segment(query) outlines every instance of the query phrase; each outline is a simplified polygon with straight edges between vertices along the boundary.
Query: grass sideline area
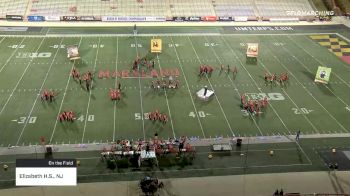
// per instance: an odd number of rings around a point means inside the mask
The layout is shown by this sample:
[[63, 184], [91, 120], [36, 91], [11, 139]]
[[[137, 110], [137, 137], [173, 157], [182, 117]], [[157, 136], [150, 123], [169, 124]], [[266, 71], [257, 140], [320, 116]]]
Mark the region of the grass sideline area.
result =
[[[78, 169], [78, 183], [113, 181], [132, 181], [141, 179], [145, 175], [155, 176], [162, 179], [171, 178], [203, 177], [208, 176], [236, 175], [249, 174], [272, 173], [294, 172], [317, 171], [329, 171], [326, 164], [327, 160], [322, 158], [320, 151], [327, 152], [331, 152], [331, 149], [336, 148], [338, 155], [342, 155], [344, 151], [349, 151], [350, 147], [348, 143], [349, 138], [319, 138], [317, 139], [301, 139], [299, 145], [293, 142], [283, 143], [257, 144], [245, 144], [240, 148], [234, 147], [232, 152], [226, 153], [213, 153], [209, 146], [196, 147], [197, 153], [193, 163], [182, 167], [179, 165], [168, 166], [169, 163], [159, 160], [159, 168], [142, 167], [136, 170], [133, 168], [118, 168], [113, 171], [106, 168], [106, 163], [102, 162], [99, 155], [100, 151], [54, 153], [54, 158], [76, 158], [82, 162]], [[16, 158], [44, 158], [43, 152], [38, 154], [10, 155], [4, 155], [0, 156], [2, 162], [10, 166], [8, 171], [0, 171], [1, 177], [0, 184], [2, 188], [10, 188], [14, 186], [15, 170], [15, 162]], [[339, 163], [339, 171], [347, 170], [350, 161], [349, 160]], [[213, 155], [213, 159], [208, 159], [209, 152]], [[274, 150], [274, 156], [269, 155], [270, 150]]]

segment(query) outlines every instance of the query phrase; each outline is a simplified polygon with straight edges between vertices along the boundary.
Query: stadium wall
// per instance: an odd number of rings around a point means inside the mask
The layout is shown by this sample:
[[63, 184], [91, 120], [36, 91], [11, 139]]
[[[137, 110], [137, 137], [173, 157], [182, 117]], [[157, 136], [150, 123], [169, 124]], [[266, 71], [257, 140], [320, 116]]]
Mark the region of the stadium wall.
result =
[[128, 27], [136, 25], [139, 26], [181, 26], [185, 27], [196, 26], [269, 26], [273, 24], [275, 26], [280, 26], [291, 25], [295, 26], [300, 25], [329, 25], [340, 24], [342, 23], [336, 20], [334, 21], [322, 22], [316, 21], [310, 22], [306, 21], [292, 22], [280, 22], [260, 21], [238, 22], [233, 21], [215, 22], [206, 22], [202, 21], [198, 22], [176, 22], [172, 21], [160, 22], [106, 22], [88, 21], [80, 22], [76, 21], [72, 22], [64, 21], [51, 22], [47, 21], [43, 22], [14, 21], [0, 21], [0, 26], [13, 27], [23, 26], [30, 27]]

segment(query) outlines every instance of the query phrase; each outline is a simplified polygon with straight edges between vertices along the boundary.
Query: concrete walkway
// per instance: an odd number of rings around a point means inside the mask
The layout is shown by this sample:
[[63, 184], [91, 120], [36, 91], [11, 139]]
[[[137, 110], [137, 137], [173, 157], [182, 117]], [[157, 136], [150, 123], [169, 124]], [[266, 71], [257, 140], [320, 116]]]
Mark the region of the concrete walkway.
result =
[[[231, 195], [238, 196], [270, 196], [277, 189], [283, 188], [285, 193], [301, 193], [305, 194], [322, 193], [350, 193], [350, 171], [348, 172], [338, 172], [334, 173], [322, 172], [278, 173], [280, 174], [261, 174], [247, 175], [202, 177], [198, 178], [169, 179], [163, 180], [165, 187], [158, 195], [165, 196], [210, 196], [214, 195], [221, 196]], [[34, 196], [58, 196], [62, 195], [66, 196], [70, 195], [79, 196], [94, 196], [98, 195], [109, 196], [126, 196], [141, 195], [136, 181], [129, 182], [116, 182], [88, 183], [80, 184], [76, 187], [35, 187], [7, 189], [0, 190], [0, 196], [15, 196], [19, 195]]]

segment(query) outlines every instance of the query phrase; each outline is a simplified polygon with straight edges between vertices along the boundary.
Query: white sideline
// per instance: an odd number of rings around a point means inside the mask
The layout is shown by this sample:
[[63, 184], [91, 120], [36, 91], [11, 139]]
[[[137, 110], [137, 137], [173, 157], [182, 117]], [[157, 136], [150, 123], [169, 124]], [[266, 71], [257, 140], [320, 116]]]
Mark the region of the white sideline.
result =
[[[295, 36], [302, 35], [327, 35], [331, 34], [336, 35], [339, 33], [319, 33], [315, 32], [307, 33], [296, 33], [290, 32], [292, 33], [258, 33], [250, 34], [238, 33], [232, 34], [210, 33], [158, 33], [142, 34], [138, 34], [134, 37], [144, 37], [163, 36], [167, 37], [186, 36], [184, 37], [191, 36], [247, 36], [268, 35], [291, 35], [289, 36], [297, 35]], [[128, 37], [133, 36], [131, 33], [129, 34], [57, 34], [35, 35], [0, 35], [0, 37], [24, 37], [28, 38], [35, 37]]]

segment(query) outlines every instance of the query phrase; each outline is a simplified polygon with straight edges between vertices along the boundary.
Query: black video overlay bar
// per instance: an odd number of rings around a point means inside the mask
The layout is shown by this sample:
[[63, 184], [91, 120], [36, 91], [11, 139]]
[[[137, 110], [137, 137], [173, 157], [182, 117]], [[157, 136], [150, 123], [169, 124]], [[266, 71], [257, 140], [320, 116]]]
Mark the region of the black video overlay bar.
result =
[[55, 168], [60, 167], [76, 167], [76, 159], [17, 159], [16, 162], [16, 167], [22, 167], [26, 168], [37, 167], [51, 167]]

